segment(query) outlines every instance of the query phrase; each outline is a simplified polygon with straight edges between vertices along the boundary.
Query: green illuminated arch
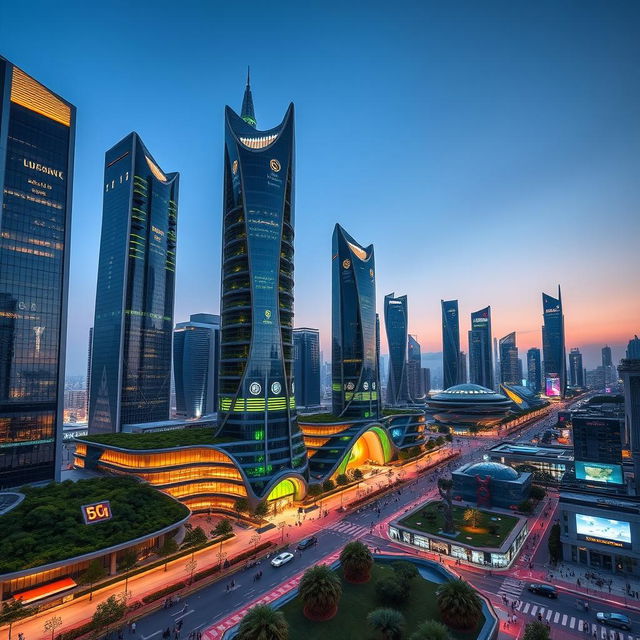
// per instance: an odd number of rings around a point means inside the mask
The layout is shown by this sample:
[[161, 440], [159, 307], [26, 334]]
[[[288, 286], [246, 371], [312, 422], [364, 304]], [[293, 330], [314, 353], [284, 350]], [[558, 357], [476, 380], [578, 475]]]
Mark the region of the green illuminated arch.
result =
[[339, 475], [344, 473], [363, 441], [369, 452], [374, 448], [374, 444], [378, 444], [380, 456], [371, 455], [374, 460], [377, 456], [382, 459], [376, 460], [381, 464], [385, 464], [391, 460], [393, 453], [393, 447], [388, 434], [383, 428], [376, 426], [372, 426], [359, 436], [347, 451], [336, 470], [335, 475]]
[[275, 500], [292, 495], [295, 499], [300, 499], [304, 494], [304, 485], [298, 478], [285, 478], [275, 485], [268, 495], [266, 500], [269, 501]]

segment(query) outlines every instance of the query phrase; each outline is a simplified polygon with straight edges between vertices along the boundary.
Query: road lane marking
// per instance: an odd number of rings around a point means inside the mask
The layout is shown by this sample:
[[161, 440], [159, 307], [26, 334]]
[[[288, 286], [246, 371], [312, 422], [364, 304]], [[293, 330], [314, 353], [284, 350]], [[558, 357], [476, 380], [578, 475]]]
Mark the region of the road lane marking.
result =
[[176, 621], [180, 620], [193, 613], [195, 612], [193, 611], [195, 610], [191, 609], [182, 615], [176, 617], [175, 620]]
[[161, 633], [162, 633], [162, 630], [159, 630], [153, 633], [148, 636], [145, 636], [141, 634], [142, 640], [148, 640]]
[[567, 618], [568, 620], [568, 615], [566, 614], [564, 614], [561, 622], [562, 626], [566, 626]]

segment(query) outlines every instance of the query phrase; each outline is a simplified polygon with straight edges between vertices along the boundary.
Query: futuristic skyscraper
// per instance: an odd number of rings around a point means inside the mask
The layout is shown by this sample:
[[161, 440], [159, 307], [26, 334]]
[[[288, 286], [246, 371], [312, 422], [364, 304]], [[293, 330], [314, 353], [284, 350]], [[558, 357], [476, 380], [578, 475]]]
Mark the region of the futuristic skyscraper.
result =
[[163, 173], [137, 133], [133, 132], [107, 151], [105, 159], [103, 214], [94, 322], [89, 407], [89, 434], [120, 432], [123, 425], [168, 420], [170, 408], [170, 389], [176, 254], [177, 210], [179, 173]]
[[391, 406], [406, 404], [409, 400], [407, 373], [408, 312], [407, 307], [407, 296], [394, 297], [394, 292], [385, 296], [384, 301], [384, 309], [385, 325], [389, 350], [389, 374], [387, 388], [387, 403]]
[[0, 55], [0, 488], [59, 479], [61, 464], [64, 376], [69, 269], [71, 212], [76, 108]]
[[364, 248], [355, 241], [340, 225], [336, 224], [333, 235], [332, 266], [332, 390], [333, 412], [335, 416], [353, 418], [379, 418], [381, 406], [378, 385], [378, 372], [375, 281], [375, 262], [373, 245]]
[[307, 465], [306, 452], [297, 421], [293, 382], [294, 131], [294, 107], [291, 103], [280, 125], [265, 131], [257, 131], [250, 86], [247, 80], [241, 116], [226, 106], [225, 120], [222, 275], [221, 298], [221, 344], [219, 374], [219, 435], [245, 443], [234, 452], [256, 495], [263, 496], [275, 478], [291, 470], [304, 474]]
[[545, 293], [542, 294], [543, 310], [543, 323], [542, 332], [544, 373], [545, 379], [557, 376], [559, 380], [561, 397], [565, 397], [567, 384], [566, 375], [566, 357], [564, 327], [564, 319], [562, 305], [561, 291], [559, 285], [557, 299]]
[[308, 408], [320, 406], [320, 351], [319, 330], [311, 328], [295, 328], [293, 333], [294, 345], [294, 373], [296, 406]]
[[542, 381], [541, 358], [540, 350], [534, 347], [529, 349], [527, 353], [527, 374], [528, 386], [532, 391], [532, 392], [537, 394], [542, 391]]
[[493, 390], [494, 382], [494, 375], [492, 359], [491, 314], [491, 308], [487, 307], [471, 314], [471, 329], [469, 332], [469, 348], [470, 380], [472, 384], [476, 384]]
[[517, 385], [523, 384], [519, 372], [519, 367], [518, 350], [516, 342], [516, 333], [512, 332], [499, 340], [500, 372], [500, 382], [504, 384]]
[[460, 349], [459, 320], [458, 301], [454, 300], [446, 301], [441, 299], [442, 317], [443, 357], [443, 387], [445, 390], [462, 382], [460, 367]]

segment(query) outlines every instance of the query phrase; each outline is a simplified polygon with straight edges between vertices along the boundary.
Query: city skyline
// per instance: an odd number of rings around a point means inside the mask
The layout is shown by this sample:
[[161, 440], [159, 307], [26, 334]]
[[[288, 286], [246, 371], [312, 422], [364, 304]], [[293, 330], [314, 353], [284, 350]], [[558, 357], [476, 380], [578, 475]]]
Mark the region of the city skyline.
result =
[[[72, 376], [86, 371], [86, 339], [92, 322], [102, 202], [102, 161], [105, 151], [131, 130], [139, 131], [159, 163], [181, 173], [182, 212], [178, 233], [175, 322], [184, 321], [194, 312], [219, 313], [222, 149], [221, 114], [226, 103], [237, 109], [247, 63], [251, 64], [258, 121], [275, 122], [289, 99], [297, 103], [298, 172], [296, 253], [305, 258], [297, 260], [295, 326], [318, 327], [323, 352], [330, 353], [331, 230], [337, 219], [376, 246], [378, 311], [382, 316], [383, 292], [402, 289], [412, 299], [408, 330], [419, 338], [424, 353], [441, 351], [440, 299], [459, 299], [463, 351], [467, 351], [468, 312], [490, 303], [494, 336], [516, 330], [520, 351], [541, 346], [539, 293], [562, 285], [567, 348], [580, 347], [587, 369], [598, 365], [601, 346], [611, 345], [615, 362], [637, 328], [640, 300], [631, 294], [639, 259], [633, 252], [639, 197], [632, 173], [632, 154], [640, 133], [631, 108], [638, 92], [630, 63], [638, 49], [630, 29], [638, 8], [623, 4], [614, 12], [587, 2], [575, 22], [577, 9], [525, 8], [518, 14], [500, 14], [500, 2], [482, 10], [468, 6], [468, 20], [483, 22], [483, 36], [445, 9], [438, 12], [428, 5], [391, 18], [380, 52], [349, 56], [380, 33], [378, 4], [346, 51], [332, 52], [323, 42], [330, 30], [336, 35], [352, 30], [360, 15], [347, 9], [336, 26], [327, 17], [293, 36], [304, 54], [275, 70], [247, 36], [248, 45], [225, 67], [210, 64], [232, 41], [198, 28], [184, 53], [163, 44], [170, 69], [182, 68], [174, 97], [151, 85], [136, 89], [136, 103], [124, 99], [138, 80], [122, 61], [131, 57], [126, 30], [134, 27], [110, 25], [124, 46], [107, 59], [92, 40], [105, 25], [91, 18], [83, 32], [65, 42], [43, 22], [22, 30], [24, 8], [11, 6], [1, 28], [3, 55], [78, 107], [67, 371]], [[180, 45], [197, 22], [225, 24], [225, 10], [199, 9], [176, 23]], [[499, 53], [511, 39], [497, 27], [506, 21], [526, 41], [528, 52], [507, 61]], [[499, 271], [514, 260], [519, 272], [517, 304]], [[138, 58], [159, 50], [154, 35], [144, 35], [147, 54], [135, 45]], [[247, 35], [266, 23], [281, 28], [259, 9]], [[71, 2], [55, 17], [60, 26], [77, 5]], [[487, 45], [483, 38], [493, 38], [487, 54], [475, 60], [475, 48]], [[404, 258], [417, 252], [425, 257], [417, 269]], [[530, 237], [531, 222], [535, 218], [545, 240]], [[336, 73], [332, 61], [346, 56], [351, 62]], [[23, 46], [27, 38], [37, 38], [41, 45], [31, 51]], [[581, 249], [565, 259], [569, 239]], [[603, 249], [600, 244], [603, 219], [609, 239]], [[160, 12], [149, 19], [158, 27], [166, 20]], [[539, 21], [545, 21], [544, 39], [535, 32]], [[455, 44], [472, 36], [472, 40], [452, 54]], [[398, 51], [386, 62], [383, 54], [397, 45]], [[426, 33], [410, 26], [411, 21], [427, 26]], [[471, 81], [478, 75], [488, 78], [483, 86]], [[588, 53], [595, 43], [601, 52], [597, 58]], [[454, 240], [458, 252], [455, 261], [449, 243]], [[317, 87], [330, 83], [333, 91], [319, 91]], [[339, 141], [350, 140], [343, 153]], [[550, 99], [535, 102], [540, 92]], [[344, 210], [332, 212], [334, 202]]]

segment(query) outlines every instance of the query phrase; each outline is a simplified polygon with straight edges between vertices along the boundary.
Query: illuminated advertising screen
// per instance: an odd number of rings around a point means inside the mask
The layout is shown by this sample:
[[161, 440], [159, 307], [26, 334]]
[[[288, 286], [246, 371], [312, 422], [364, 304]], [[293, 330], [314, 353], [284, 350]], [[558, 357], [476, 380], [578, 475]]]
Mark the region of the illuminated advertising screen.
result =
[[631, 547], [631, 539], [630, 524], [627, 522], [576, 513], [576, 529], [578, 537], [588, 542], [592, 542], [616, 547], [625, 548]]
[[623, 484], [623, 479], [622, 466], [617, 464], [579, 461], [575, 460], [575, 471], [576, 479], [581, 480], [611, 484]]
[[545, 388], [547, 397], [559, 397], [561, 394], [560, 385], [560, 381], [559, 377], [548, 377], [545, 379], [546, 383]]

